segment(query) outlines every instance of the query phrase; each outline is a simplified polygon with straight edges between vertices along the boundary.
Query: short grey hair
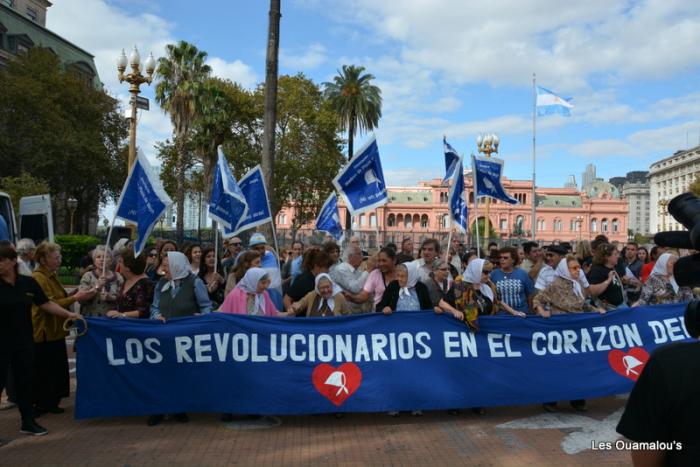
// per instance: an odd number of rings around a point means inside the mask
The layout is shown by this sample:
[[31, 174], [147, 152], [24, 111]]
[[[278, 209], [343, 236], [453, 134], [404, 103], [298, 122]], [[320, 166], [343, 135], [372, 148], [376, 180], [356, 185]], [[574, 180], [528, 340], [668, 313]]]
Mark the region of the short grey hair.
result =
[[110, 257], [110, 259], [114, 259], [114, 255], [113, 255], [112, 251], [106, 248], [105, 245], [99, 245], [95, 247], [95, 248], [91, 253], [91, 257], [94, 261], [95, 258], [98, 253], [104, 253], [105, 255]]
[[23, 238], [18, 241], [16, 245], [16, 250], [19, 255], [25, 255], [29, 253], [36, 248], [36, 246], [33, 240], [29, 238]]
[[345, 258], [349, 260], [349, 257], [353, 255], [357, 255], [362, 256], [362, 251], [360, 247], [351, 245], [348, 245], [348, 247], [346, 247], [345, 254]]

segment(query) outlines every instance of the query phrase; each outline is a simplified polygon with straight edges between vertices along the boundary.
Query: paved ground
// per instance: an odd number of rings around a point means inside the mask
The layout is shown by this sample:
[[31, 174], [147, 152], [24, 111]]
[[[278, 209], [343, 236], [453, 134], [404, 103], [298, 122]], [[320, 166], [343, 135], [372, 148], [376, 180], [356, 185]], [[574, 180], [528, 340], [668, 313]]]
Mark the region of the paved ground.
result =
[[182, 424], [170, 420], [157, 427], [147, 427], [143, 417], [118, 418], [83, 421], [73, 421], [73, 399], [63, 402], [67, 413], [60, 415], [44, 415], [38, 421], [51, 431], [45, 437], [30, 437], [19, 434], [18, 412], [14, 409], [0, 411], [0, 465], [64, 465], [68, 466], [143, 465], [196, 466], [237, 465], [490, 465], [515, 466], [630, 465], [628, 452], [590, 450], [591, 441], [613, 441], [618, 438], [614, 430], [625, 399], [612, 397], [589, 401], [589, 413], [577, 414], [563, 402], [558, 414], [544, 414], [539, 406], [492, 408], [483, 417], [466, 410], [454, 417], [444, 412], [429, 412], [420, 418], [404, 414], [396, 419], [383, 414], [353, 414], [339, 420], [331, 416], [291, 416], [258, 420], [237, 420], [225, 425], [216, 414], [190, 414], [190, 423]]

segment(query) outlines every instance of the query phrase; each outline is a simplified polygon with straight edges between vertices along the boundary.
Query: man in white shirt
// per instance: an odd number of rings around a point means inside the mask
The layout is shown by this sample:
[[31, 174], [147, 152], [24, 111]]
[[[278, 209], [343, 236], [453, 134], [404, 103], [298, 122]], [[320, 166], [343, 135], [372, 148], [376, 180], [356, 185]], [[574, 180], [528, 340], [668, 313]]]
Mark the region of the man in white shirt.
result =
[[436, 258], [440, 255], [440, 245], [437, 239], [432, 238], [428, 238], [421, 243], [420, 258], [412, 262], [418, 266], [419, 280], [424, 283], [428, 283], [431, 279], [430, 274], [433, 270], [433, 266]]
[[[359, 270], [363, 260], [362, 251], [359, 246], [350, 245], [347, 249], [347, 260], [339, 264], [330, 270], [330, 275], [334, 282], [342, 288], [344, 292], [348, 292], [352, 294], [358, 294], [363, 288], [369, 274], [367, 271]], [[348, 300], [348, 305], [353, 313], [362, 313], [371, 310], [372, 300], [367, 303], [358, 304]]]
[[[535, 284], [535, 288], [540, 291], [544, 289], [553, 282], [556, 276], [555, 271], [560, 261], [566, 256], [567, 252], [566, 248], [559, 245], [551, 245], [546, 247], [545, 260], [545, 264], [539, 271]], [[579, 270], [579, 281], [584, 289], [588, 289], [589, 284], [582, 270]]]

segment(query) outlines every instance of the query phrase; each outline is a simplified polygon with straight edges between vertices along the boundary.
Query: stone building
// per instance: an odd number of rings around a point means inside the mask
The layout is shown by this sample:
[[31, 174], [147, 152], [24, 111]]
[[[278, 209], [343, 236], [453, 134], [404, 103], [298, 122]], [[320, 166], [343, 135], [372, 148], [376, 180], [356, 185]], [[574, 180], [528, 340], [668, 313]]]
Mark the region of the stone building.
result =
[[700, 171], [700, 145], [687, 150], [678, 151], [672, 155], [656, 162], [651, 165], [649, 174], [650, 196], [650, 225], [651, 233], [667, 230], [684, 230], [683, 226], [667, 213], [666, 203], [677, 195], [688, 191], [688, 186], [694, 181], [696, 176]]

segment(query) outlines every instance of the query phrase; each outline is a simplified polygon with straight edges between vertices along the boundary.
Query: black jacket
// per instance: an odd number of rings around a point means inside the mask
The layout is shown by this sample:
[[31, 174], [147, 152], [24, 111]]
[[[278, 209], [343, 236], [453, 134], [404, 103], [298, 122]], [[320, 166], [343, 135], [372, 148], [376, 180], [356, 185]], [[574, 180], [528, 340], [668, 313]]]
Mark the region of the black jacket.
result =
[[[399, 296], [400, 287], [398, 281], [394, 280], [388, 284], [382, 296], [382, 298], [376, 307], [376, 312], [381, 312], [387, 305], [395, 312]], [[420, 304], [421, 310], [432, 310], [433, 306], [429, 294], [427, 287], [420, 281], [416, 283], [415, 290]]]

